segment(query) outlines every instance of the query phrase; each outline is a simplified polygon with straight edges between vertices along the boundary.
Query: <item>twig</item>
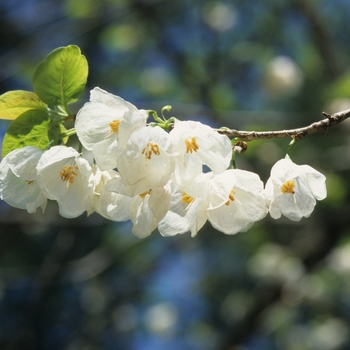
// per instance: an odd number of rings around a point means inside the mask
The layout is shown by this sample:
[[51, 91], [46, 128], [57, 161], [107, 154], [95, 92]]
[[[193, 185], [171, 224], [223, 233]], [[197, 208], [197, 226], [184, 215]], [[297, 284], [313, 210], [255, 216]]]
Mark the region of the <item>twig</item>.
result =
[[343, 111], [331, 115], [325, 112], [322, 113], [326, 118], [317, 122], [315, 122], [308, 126], [294, 129], [287, 130], [271, 131], [263, 131], [259, 132], [251, 131], [243, 131], [232, 129], [226, 128], [222, 128], [216, 130], [220, 133], [226, 135], [231, 138], [238, 138], [243, 141], [249, 141], [263, 139], [268, 139], [289, 137], [295, 140], [299, 140], [311, 134], [324, 131], [328, 133], [329, 128], [341, 123], [345, 120], [350, 117], [350, 109]]

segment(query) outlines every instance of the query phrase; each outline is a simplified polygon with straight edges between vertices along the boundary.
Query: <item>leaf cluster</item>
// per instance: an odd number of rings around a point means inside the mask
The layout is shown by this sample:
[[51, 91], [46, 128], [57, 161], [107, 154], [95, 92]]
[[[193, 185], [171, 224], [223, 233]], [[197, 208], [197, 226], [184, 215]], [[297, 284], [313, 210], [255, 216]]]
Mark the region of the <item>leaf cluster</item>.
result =
[[0, 119], [12, 120], [5, 134], [2, 146], [2, 158], [13, 150], [26, 146], [34, 146], [44, 150], [53, 145], [67, 143], [69, 133], [64, 126], [64, 122], [74, 118], [68, 107], [69, 104], [76, 102], [79, 96], [85, 87], [88, 74], [88, 62], [77, 46], [71, 45], [53, 50], [37, 68], [33, 77], [33, 86], [34, 92], [19, 90], [8, 92], [0, 96]]

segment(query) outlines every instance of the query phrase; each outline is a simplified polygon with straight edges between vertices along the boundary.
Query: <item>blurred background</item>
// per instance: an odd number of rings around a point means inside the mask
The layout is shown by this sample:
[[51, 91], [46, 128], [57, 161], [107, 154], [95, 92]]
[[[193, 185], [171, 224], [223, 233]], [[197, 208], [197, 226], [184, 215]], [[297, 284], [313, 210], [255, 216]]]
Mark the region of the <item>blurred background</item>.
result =
[[[30, 215], [0, 202], [0, 348], [6, 350], [106, 350], [251, 350], [278, 349], [289, 350], [350, 349], [350, 124], [345, 122], [322, 134], [314, 134], [296, 143], [290, 154], [295, 163], [311, 165], [327, 176], [328, 197], [317, 205], [311, 217], [296, 223], [283, 218], [276, 221], [268, 217], [244, 233], [228, 236], [216, 231], [208, 223], [194, 239], [187, 234], [165, 239], [156, 231], [148, 238], [141, 240], [132, 235], [130, 223], [110, 223], [96, 215], [69, 220], [59, 217], [56, 203], [49, 205], [46, 212]], [[97, 86], [120, 96], [141, 108], [160, 110], [165, 104], [174, 106], [169, 114], [183, 120], [199, 120], [214, 127], [224, 126], [246, 130], [275, 130], [301, 127], [323, 118], [322, 111], [331, 113], [350, 108], [350, 2], [346, 0], [259, 0], [253, 1], [153, 0], [0, 0], [0, 93], [19, 89], [32, 90], [31, 78], [36, 67], [55, 47], [78, 44], [89, 63], [89, 79], [84, 95], [71, 109], [77, 111], [89, 97], [89, 90]], [[257, 172], [265, 183], [274, 163], [285, 155], [290, 139], [250, 142], [246, 153], [236, 156], [237, 167]], [[10, 123], [1, 120], [1, 138]]]

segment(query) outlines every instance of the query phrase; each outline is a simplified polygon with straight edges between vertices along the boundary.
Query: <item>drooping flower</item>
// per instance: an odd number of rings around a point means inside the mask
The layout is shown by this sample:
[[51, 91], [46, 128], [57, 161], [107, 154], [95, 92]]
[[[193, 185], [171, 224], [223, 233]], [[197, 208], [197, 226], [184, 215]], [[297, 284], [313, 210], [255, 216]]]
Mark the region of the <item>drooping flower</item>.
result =
[[158, 224], [158, 230], [162, 236], [172, 236], [185, 233], [190, 232], [192, 237], [196, 236], [197, 232], [203, 227], [207, 220], [207, 213], [206, 188], [203, 188], [201, 195], [196, 198], [191, 196], [181, 189], [174, 182], [170, 182], [171, 193], [170, 206], [168, 211], [162, 220]]
[[117, 201], [114, 206], [109, 206], [107, 210], [109, 216], [112, 220], [119, 221], [120, 216], [124, 211], [129, 213], [130, 217], [129, 217], [133, 224], [132, 231], [134, 234], [141, 238], [149, 236], [156, 227], [158, 223], [166, 214], [170, 205], [170, 187], [167, 183], [164, 187], [155, 187], [135, 196], [133, 186], [124, 185], [120, 176], [115, 176], [107, 182], [105, 186], [105, 191], [111, 191], [118, 196]]
[[294, 221], [298, 221], [303, 217], [309, 217], [311, 214], [316, 204], [316, 200], [321, 200], [325, 198], [327, 194], [325, 182], [325, 176], [308, 165], [297, 165], [288, 157], [278, 161], [272, 168], [270, 177], [266, 183], [265, 192], [268, 201], [269, 211], [272, 218], [277, 219], [283, 215]]
[[123, 184], [133, 189], [129, 196], [139, 195], [148, 191], [151, 189], [165, 186], [168, 182], [171, 176], [173, 169], [173, 156], [171, 152], [171, 147], [168, 133], [156, 125], [156, 127], [146, 127], [136, 131], [131, 135], [127, 143], [126, 148], [120, 156], [118, 164], [118, 170], [121, 176]]
[[238, 232], [245, 232], [256, 222], [264, 218], [267, 213], [267, 208], [266, 199], [263, 192], [263, 183], [257, 174], [248, 171], [237, 169], [231, 169], [214, 176], [210, 183], [209, 198], [208, 218], [213, 227], [227, 234], [234, 234]]
[[170, 133], [170, 137], [174, 150], [178, 154], [175, 158], [174, 180], [178, 185], [183, 186], [191, 183], [194, 178], [202, 172], [203, 164], [208, 166], [214, 173], [221, 173], [227, 169], [231, 161], [232, 153], [231, 142], [227, 136], [219, 134], [210, 127], [199, 122], [191, 121], [183, 121], [175, 120], [174, 127]]
[[132, 232], [139, 237], [142, 238], [146, 237], [152, 233], [156, 228], [158, 223], [165, 215], [169, 207], [170, 203], [170, 192], [166, 186], [164, 187], [158, 187], [144, 193], [140, 195], [133, 197], [131, 201], [129, 206], [131, 218], [133, 225]]
[[59, 208], [60, 215], [67, 218], [73, 218], [79, 216], [85, 211], [89, 210], [93, 202], [93, 189], [94, 185], [92, 169], [87, 160], [81, 157], [79, 153], [74, 149], [70, 147], [60, 146], [55, 146], [44, 152], [39, 161], [37, 167], [37, 175], [39, 186], [48, 198], [57, 201]]
[[120, 181], [120, 177], [119, 173], [113, 170], [101, 171], [96, 165], [93, 167], [94, 177], [94, 198], [93, 205], [89, 211], [89, 215], [94, 211], [95, 211], [105, 218], [113, 221], [120, 222], [130, 220], [130, 215], [129, 206], [125, 204], [125, 200], [129, 198], [118, 193], [108, 189], [111, 181], [114, 180]]
[[30, 213], [34, 213], [38, 207], [41, 207], [43, 211], [45, 210], [47, 199], [40, 189], [37, 182], [36, 167], [39, 160], [43, 153], [43, 150], [31, 146], [27, 146], [11, 152], [4, 157], [0, 164], [0, 198], [10, 205], [17, 208], [25, 209]]
[[169, 211], [164, 218], [158, 225], [158, 229], [162, 235], [167, 236], [190, 231], [192, 236], [196, 235], [198, 231], [208, 219], [217, 230], [229, 234], [234, 234], [241, 231], [247, 231], [254, 223], [266, 216], [267, 210], [266, 201], [263, 191], [263, 184], [257, 174], [242, 170], [231, 169], [219, 174], [214, 174], [213, 172], [203, 173], [194, 179], [193, 183], [181, 189], [173, 187], [171, 205]]
[[83, 106], [77, 114], [75, 125], [76, 130], [79, 140], [87, 150], [91, 150], [98, 166], [102, 170], [108, 170], [116, 168], [119, 151], [125, 148], [126, 143], [133, 131], [137, 130], [146, 126], [146, 121], [148, 117], [148, 113], [144, 110], [138, 110], [135, 106], [121, 98], [96, 87], [90, 93], [90, 101]]

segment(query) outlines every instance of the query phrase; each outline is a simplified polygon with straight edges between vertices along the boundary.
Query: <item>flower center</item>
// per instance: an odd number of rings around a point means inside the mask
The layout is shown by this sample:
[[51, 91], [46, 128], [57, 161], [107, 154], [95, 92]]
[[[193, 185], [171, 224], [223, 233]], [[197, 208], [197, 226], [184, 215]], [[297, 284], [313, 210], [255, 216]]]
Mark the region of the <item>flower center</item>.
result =
[[120, 120], [113, 120], [110, 124], [109, 122], [110, 129], [112, 133], [118, 134], [118, 129], [121, 122]]
[[233, 202], [235, 199], [234, 194], [235, 196], [235, 191], [232, 189], [228, 197], [230, 199], [226, 202], [225, 203], [226, 206], [230, 205], [231, 200]]
[[143, 193], [139, 195], [143, 200], [147, 195], [150, 195], [151, 191], [151, 190], [148, 191]]
[[195, 199], [184, 192], [182, 191], [181, 190], [181, 194], [182, 196], [181, 201], [187, 204], [193, 203], [191, 202]]
[[293, 180], [288, 180], [281, 186], [281, 190], [283, 194], [289, 193], [292, 194], [296, 193], [294, 191], [295, 184]]
[[158, 147], [158, 145], [151, 142], [150, 142], [143, 148], [142, 153], [143, 154], [144, 154], [147, 159], [151, 159], [152, 153], [156, 155], [160, 155], [159, 145]]
[[142, 201], [141, 206], [141, 211], [144, 211], [145, 201], [146, 196], [151, 194], [151, 190], [150, 190], [148, 191], [147, 191], [139, 195]]
[[75, 178], [73, 178], [79, 174], [75, 171], [79, 168], [77, 166], [73, 167], [74, 166], [64, 166], [63, 165], [62, 170], [60, 173], [60, 177], [62, 181], [67, 181], [67, 186], [68, 188], [69, 184], [73, 183]]
[[34, 180], [26, 180], [27, 184], [29, 185], [28, 194], [30, 194], [32, 187], [33, 182], [34, 184]]
[[191, 153], [196, 152], [199, 148], [195, 137], [190, 137], [186, 139], [185, 138], [186, 152], [187, 153]]

